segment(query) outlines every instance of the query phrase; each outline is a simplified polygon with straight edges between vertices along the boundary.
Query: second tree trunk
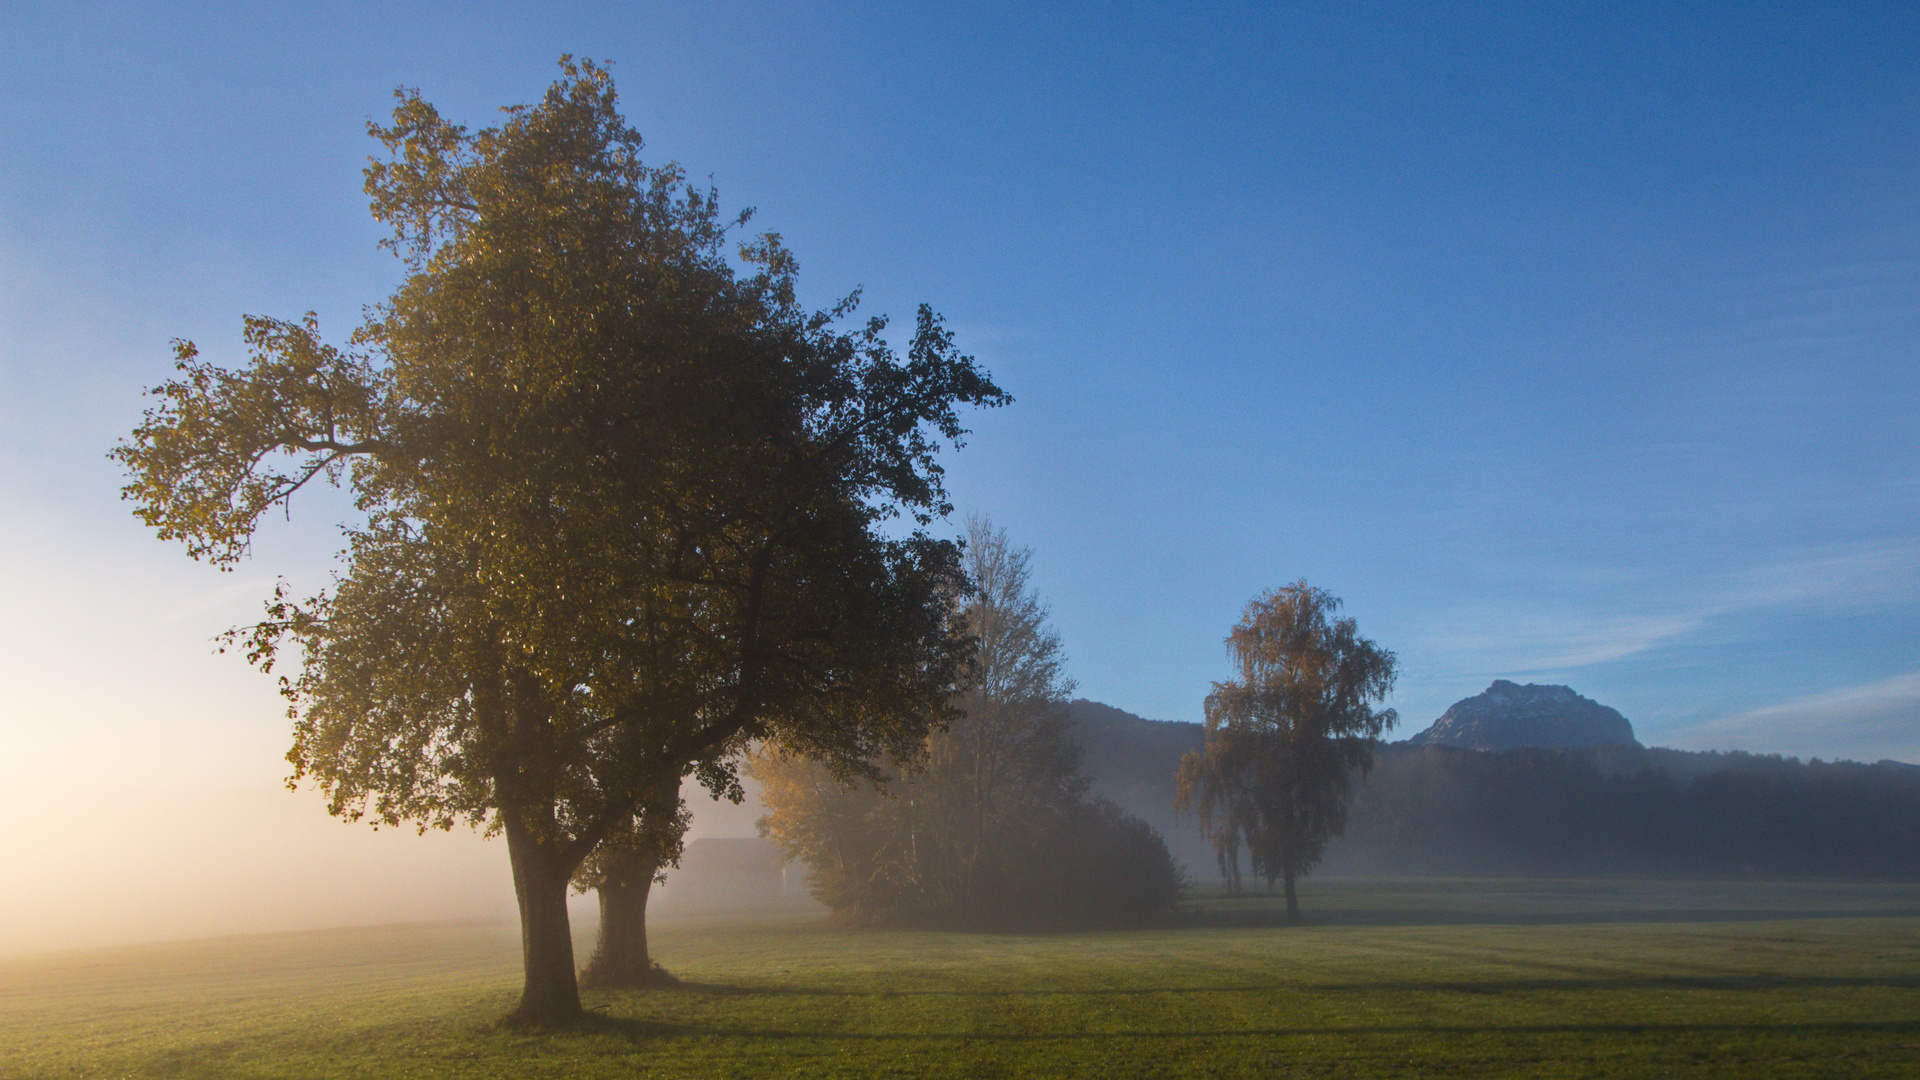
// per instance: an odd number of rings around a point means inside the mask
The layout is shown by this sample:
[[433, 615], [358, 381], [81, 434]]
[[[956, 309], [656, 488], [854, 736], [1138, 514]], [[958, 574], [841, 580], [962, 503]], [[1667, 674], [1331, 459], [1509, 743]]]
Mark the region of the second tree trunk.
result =
[[671, 985], [676, 980], [652, 963], [648, 945], [646, 911], [652, 885], [661, 863], [653, 853], [629, 848], [605, 852], [604, 870], [596, 886], [600, 911], [600, 924], [596, 946], [580, 979], [583, 985], [596, 988]]

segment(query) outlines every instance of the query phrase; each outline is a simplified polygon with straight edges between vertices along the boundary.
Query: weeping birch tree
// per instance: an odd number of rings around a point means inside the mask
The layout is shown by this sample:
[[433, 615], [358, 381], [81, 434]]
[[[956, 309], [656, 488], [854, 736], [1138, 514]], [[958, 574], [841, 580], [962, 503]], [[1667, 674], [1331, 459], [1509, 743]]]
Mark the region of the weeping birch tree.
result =
[[1353, 618], [1333, 618], [1341, 602], [1330, 593], [1301, 581], [1255, 597], [1225, 641], [1239, 677], [1215, 684], [1205, 703], [1205, 746], [1182, 757], [1177, 776], [1176, 808], [1195, 811], [1200, 829], [1214, 847], [1229, 888], [1238, 891], [1241, 881], [1240, 851], [1246, 849], [1251, 871], [1271, 885], [1282, 880], [1290, 919], [1300, 916], [1295, 880], [1318, 864], [1328, 841], [1342, 833], [1351, 773], [1370, 769], [1372, 743], [1397, 722], [1395, 710], [1372, 707], [1390, 693], [1396, 675], [1396, 656], [1358, 634]]

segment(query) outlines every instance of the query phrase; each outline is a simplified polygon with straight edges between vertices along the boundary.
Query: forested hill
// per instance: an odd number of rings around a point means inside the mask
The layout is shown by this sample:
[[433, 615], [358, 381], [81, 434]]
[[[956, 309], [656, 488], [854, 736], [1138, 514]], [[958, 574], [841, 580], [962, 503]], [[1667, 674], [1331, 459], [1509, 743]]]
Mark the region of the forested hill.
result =
[[1182, 754], [1203, 747], [1203, 727], [1195, 723], [1149, 720], [1110, 706], [1085, 699], [1076, 699], [1069, 705], [1069, 716], [1083, 754], [1082, 771], [1093, 779], [1095, 793], [1113, 801], [1149, 823], [1162, 835], [1172, 852], [1196, 878], [1211, 878], [1216, 863], [1212, 851], [1201, 839], [1191, 813], [1178, 821], [1174, 812], [1175, 776]]
[[[1920, 765], [1806, 761], [1778, 756], [1618, 746], [1593, 749], [1484, 751], [1400, 743], [1378, 745], [1374, 772], [1354, 784], [1347, 834], [1328, 849], [1326, 872], [1920, 878]], [[1070, 710], [1094, 790], [1152, 823], [1197, 878], [1210, 879], [1215, 864], [1190, 815], [1177, 821], [1171, 807], [1180, 754], [1202, 745], [1198, 724], [1150, 721], [1099, 703], [1079, 699]]]

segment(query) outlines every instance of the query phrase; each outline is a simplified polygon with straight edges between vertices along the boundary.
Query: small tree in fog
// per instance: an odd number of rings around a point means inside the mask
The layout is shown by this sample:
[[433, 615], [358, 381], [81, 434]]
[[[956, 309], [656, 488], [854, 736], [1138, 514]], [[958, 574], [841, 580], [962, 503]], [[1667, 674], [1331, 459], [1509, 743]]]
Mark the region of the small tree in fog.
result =
[[920, 767], [882, 789], [839, 782], [822, 768], [771, 751], [753, 765], [770, 811], [762, 827], [792, 855], [807, 861], [815, 894], [838, 912], [861, 920], [983, 926], [1139, 918], [1165, 912], [1182, 888], [1179, 874], [1157, 833], [1109, 804], [1089, 800], [1065, 708], [1074, 684], [1065, 674], [1061, 639], [1047, 624], [1047, 610], [1030, 586], [1030, 551], [1011, 546], [1004, 531], [976, 516], [967, 521], [965, 626], [978, 642], [976, 665], [954, 695], [961, 715], [945, 730], [927, 737]]
[[1017, 884], [998, 880], [1001, 865], [1019, 862], [1016, 852], [1055, 809], [1078, 801], [1088, 784], [1078, 773], [1079, 752], [1067, 728], [1066, 705], [1075, 685], [1065, 673], [1061, 637], [1047, 625], [1048, 611], [1030, 586], [1030, 550], [1011, 546], [1005, 533], [977, 515], [968, 519], [965, 564], [970, 586], [963, 624], [979, 643], [975, 668], [957, 702], [964, 715], [927, 740], [927, 772], [913, 783], [908, 798], [916, 804], [915, 843], [925, 849], [919, 860], [941, 905], [980, 919]]
[[1215, 684], [1205, 703], [1205, 747], [1182, 758], [1177, 779], [1177, 808], [1196, 810], [1201, 832], [1213, 843], [1230, 889], [1240, 888], [1240, 848], [1245, 845], [1253, 872], [1271, 884], [1282, 879], [1290, 918], [1300, 915], [1294, 881], [1318, 863], [1328, 841], [1342, 832], [1350, 773], [1371, 767], [1371, 743], [1398, 721], [1394, 710], [1372, 708], [1391, 691], [1397, 669], [1394, 654], [1359, 636], [1354, 619], [1332, 619], [1340, 600], [1301, 581], [1256, 597], [1226, 640], [1240, 677]]

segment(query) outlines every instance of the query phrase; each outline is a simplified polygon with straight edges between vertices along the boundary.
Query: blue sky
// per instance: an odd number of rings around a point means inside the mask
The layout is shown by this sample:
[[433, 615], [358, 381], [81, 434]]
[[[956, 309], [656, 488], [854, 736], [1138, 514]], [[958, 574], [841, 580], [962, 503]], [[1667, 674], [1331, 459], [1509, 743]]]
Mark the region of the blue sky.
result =
[[0, 539], [0, 734], [19, 781], [85, 786], [84, 776], [151, 776], [156, 755], [208, 784], [277, 779], [287, 731], [266, 681], [209, 652], [212, 633], [247, 616], [273, 576], [322, 576], [342, 508], [321, 498], [297, 509], [238, 575], [207, 572], [142, 532], [120, 503], [106, 449], [138, 420], [140, 389], [167, 376], [171, 336], [237, 360], [240, 315], [316, 312], [339, 335], [398, 278], [359, 191], [366, 125], [404, 84], [474, 125], [542, 91], [562, 51], [609, 61], [652, 157], [677, 159], [797, 250], [812, 303], [864, 286], [867, 310], [905, 316], [930, 301], [1019, 401], [975, 420], [971, 445], [949, 461], [953, 494], [1028, 545], [1084, 694], [1152, 717], [1195, 720], [1238, 609], [1260, 589], [1304, 577], [1341, 595], [1365, 632], [1401, 654], [1405, 735], [1495, 678], [1566, 683], [1625, 712], [1647, 743], [1920, 762], [1920, 9], [1907, 5], [1187, 5], [1099, 2], [1055, 5], [247, 4], [9, 4], [0, 14]]

